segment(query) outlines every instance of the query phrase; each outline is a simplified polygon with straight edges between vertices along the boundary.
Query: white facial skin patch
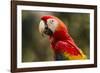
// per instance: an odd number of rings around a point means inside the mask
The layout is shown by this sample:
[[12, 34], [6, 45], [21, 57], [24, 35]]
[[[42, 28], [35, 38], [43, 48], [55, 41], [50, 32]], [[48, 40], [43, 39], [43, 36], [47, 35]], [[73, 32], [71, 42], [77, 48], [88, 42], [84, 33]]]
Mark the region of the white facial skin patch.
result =
[[48, 27], [54, 32], [58, 24], [58, 21], [55, 19], [51, 19], [53, 18], [49, 19], [48, 18], [47, 23]]

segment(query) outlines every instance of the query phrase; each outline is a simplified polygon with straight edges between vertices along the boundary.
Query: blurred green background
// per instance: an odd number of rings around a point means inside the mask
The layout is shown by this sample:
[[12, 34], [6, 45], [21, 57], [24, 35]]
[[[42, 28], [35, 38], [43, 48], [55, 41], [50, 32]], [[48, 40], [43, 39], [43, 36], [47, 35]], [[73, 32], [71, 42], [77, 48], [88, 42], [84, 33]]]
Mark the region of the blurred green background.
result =
[[43, 61], [53, 61], [54, 59], [54, 55], [53, 51], [50, 47], [50, 42], [49, 44], [48, 38], [45, 37], [45, 38], [39, 33], [39, 29], [38, 28], [41, 16], [48, 15], [52, 15], [57, 17], [63, 21], [68, 27], [69, 31], [69, 33], [74, 40], [78, 47], [83, 50], [83, 51], [87, 56], [89, 59], [89, 42], [90, 44], [89, 39], [90, 32], [89, 34], [90, 29], [89, 27], [90, 21], [89, 21], [90, 19], [90, 15], [87, 13], [72, 13], [56, 12], [50, 12], [36, 11], [22, 10], [22, 62], [28, 62]]

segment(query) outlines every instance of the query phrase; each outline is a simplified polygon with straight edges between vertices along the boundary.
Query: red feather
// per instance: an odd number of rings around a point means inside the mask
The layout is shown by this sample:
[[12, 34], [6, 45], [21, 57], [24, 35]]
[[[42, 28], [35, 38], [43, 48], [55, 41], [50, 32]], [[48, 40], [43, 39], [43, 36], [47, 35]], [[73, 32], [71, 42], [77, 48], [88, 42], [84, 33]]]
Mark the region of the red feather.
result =
[[72, 55], [79, 55], [80, 53], [78, 49], [79, 49], [75, 44], [71, 37], [68, 35], [70, 34], [68, 34], [64, 31], [59, 31], [59, 33], [57, 32], [54, 33], [53, 37], [52, 37], [49, 39], [53, 38], [51, 43], [52, 47], [55, 51], [56, 52], [66, 52]]
[[[55, 53], [63, 53], [64, 55], [65, 52], [71, 56], [72, 56], [73, 59], [80, 59], [84, 58], [86, 57], [85, 56], [82, 52], [76, 45], [71, 37], [68, 33], [68, 30], [66, 25], [59, 19], [53, 16], [43, 16], [44, 17], [40, 18], [46, 22], [47, 22], [47, 19], [52, 18], [56, 19], [59, 23], [59, 24], [52, 36], [49, 36], [49, 39], [51, 43], [51, 46]], [[78, 57], [76, 58], [76, 55]], [[75, 56], [74, 58], [73, 56]], [[82, 57], [83, 55], [84, 57]]]

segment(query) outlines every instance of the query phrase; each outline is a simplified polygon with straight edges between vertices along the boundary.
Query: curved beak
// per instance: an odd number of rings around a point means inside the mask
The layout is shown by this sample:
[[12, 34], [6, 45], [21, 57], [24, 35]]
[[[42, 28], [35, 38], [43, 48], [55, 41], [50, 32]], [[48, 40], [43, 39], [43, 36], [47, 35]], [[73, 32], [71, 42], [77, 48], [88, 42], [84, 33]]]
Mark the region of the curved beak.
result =
[[44, 33], [43, 33], [45, 29], [45, 24], [43, 20], [41, 20], [39, 24], [39, 31], [42, 35], [43, 37], [44, 35]]
[[53, 33], [46, 23], [42, 20], [41, 19], [39, 26], [39, 31], [42, 35], [42, 36], [46, 35], [51, 36]]

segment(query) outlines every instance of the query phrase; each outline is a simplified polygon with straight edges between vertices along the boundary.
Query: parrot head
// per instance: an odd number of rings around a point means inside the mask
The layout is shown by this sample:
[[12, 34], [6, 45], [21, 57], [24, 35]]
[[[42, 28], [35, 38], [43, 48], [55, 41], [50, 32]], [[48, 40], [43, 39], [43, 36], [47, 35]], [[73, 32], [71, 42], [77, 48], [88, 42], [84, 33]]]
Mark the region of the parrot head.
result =
[[63, 22], [58, 18], [54, 16], [48, 15], [44, 16], [42, 16], [41, 19], [39, 26], [39, 32], [43, 35], [51, 36], [56, 32], [62, 30], [68, 31], [67, 30], [67, 29]]

